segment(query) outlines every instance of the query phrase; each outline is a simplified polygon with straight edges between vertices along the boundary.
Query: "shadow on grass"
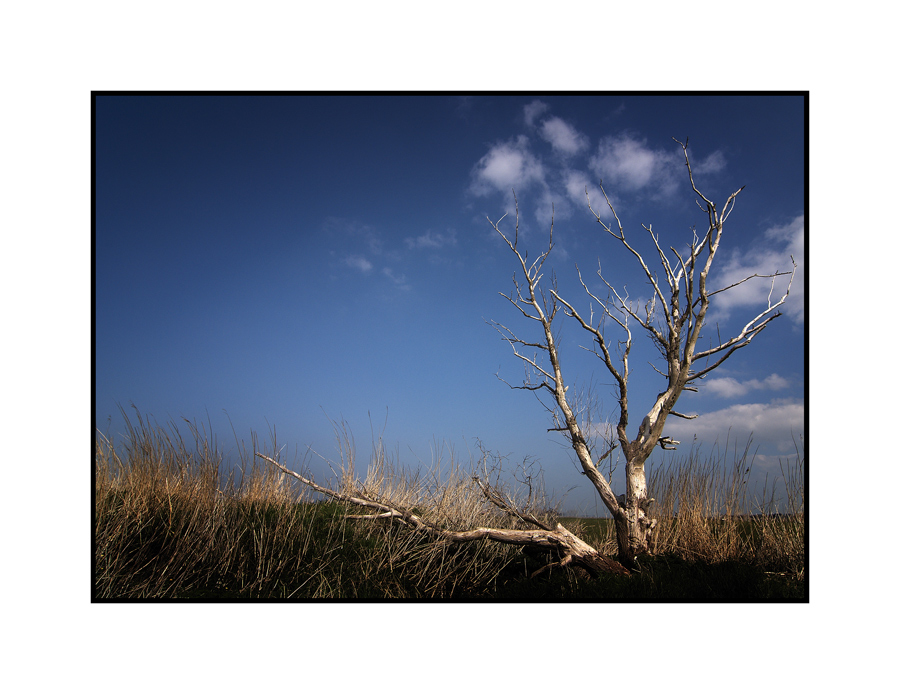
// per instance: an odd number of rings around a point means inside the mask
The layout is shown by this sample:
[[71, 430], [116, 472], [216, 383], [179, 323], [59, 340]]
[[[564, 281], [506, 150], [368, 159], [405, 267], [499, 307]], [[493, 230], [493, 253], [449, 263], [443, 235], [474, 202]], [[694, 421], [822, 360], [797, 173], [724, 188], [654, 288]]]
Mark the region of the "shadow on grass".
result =
[[494, 599], [512, 601], [663, 602], [808, 602], [808, 582], [785, 575], [766, 572], [750, 564], [732, 561], [711, 564], [687, 561], [671, 556], [641, 558], [641, 572], [628, 577], [605, 575], [593, 580], [582, 578], [572, 571], [558, 570], [546, 578], [509, 580], [496, 593]]
[[[540, 602], [662, 602], [666, 603], [767, 602], [808, 602], [808, 582], [783, 574], [767, 572], [749, 564], [732, 561], [710, 564], [686, 561], [673, 557], [659, 556], [642, 559], [642, 572], [629, 577], [609, 575], [590, 580], [568, 569], [558, 569], [545, 576], [528, 579], [515, 564], [508, 567], [493, 586], [474, 591], [460, 591], [451, 600], [459, 601]], [[179, 595], [177, 599], [205, 602], [307, 600], [313, 597], [284, 585], [263, 596], [246, 596], [237, 591], [220, 588], [194, 590]], [[356, 599], [379, 601], [393, 597], [382, 592], [377, 584], [356, 586]], [[410, 590], [406, 597], [421, 600], [414, 590]]]

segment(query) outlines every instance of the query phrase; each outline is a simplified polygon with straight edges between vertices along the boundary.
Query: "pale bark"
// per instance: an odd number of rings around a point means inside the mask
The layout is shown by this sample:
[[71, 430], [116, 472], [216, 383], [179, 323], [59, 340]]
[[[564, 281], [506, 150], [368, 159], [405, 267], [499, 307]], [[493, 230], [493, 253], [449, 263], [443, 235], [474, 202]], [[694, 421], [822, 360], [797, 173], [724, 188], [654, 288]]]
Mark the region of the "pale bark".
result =
[[[545, 550], [557, 550], [562, 556], [560, 562], [543, 567], [541, 572], [553, 565], [563, 566], [571, 564], [580, 565], [595, 576], [601, 573], [629, 574], [628, 570], [618, 562], [602, 555], [559, 523], [552, 528], [536, 520], [515, 513], [520, 519], [542, 526], [535, 530], [508, 529], [481, 527], [463, 531], [445, 529], [427, 521], [412, 511], [397, 507], [388, 502], [369, 499], [363, 495], [339, 492], [320, 485], [283, 465], [269, 456], [257, 452], [256, 455], [285, 473], [294, 477], [316, 491], [335, 499], [366, 508], [375, 509], [378, 513], [348, 517], [360, 519], [385, 519], [403, 524], [447, 542], [458, 543], [482, 540], [491, 540], [503, 543], [534, 547]], [[486, 492], [489, 499], [494, 500], [490, 493]], [[482, 482], [481, 486], [484, 491], [486, 487]]]
[[[695, 417], [672, 411], [683, 390], [697, 391], [695, 383], [724, 362], [735, 351], [748, 345], [779, 313], [775, 310], [787, 300], [796, 265], [788, 272], [752, 276], [711, 292], [706, 283], [723, 234], [724, 225], [742, 188], [729, 195], [721, 210], [698, 190], [693, 179], [686, 143], [681, 143], [692, 188], [705, 205], [709, 226], [701, 239], [695, 234], [685, 258], [672, 246], [673, 259], [668, 258], [651, 226], [644, 226], [659, 256], [664, 285], [627, 238], [621, 222], [601, 182], [600, 189], [615, 220], [615, 228], [593, 210], [588, 196], [588, 206], [604, 230], [631, 253], [654, 294], [641, 313], [597, 270], [612, 299], [602, 299], [591, 292], [578, 270], [579, 281], [593, 304], [586, 318], [552, 286], [549, 301], [539, 288], [542, 267], [553, 247], [552, 224], [548, 248], [529, 266], [518, 248], [518, 208], [516, 204], [516, 233], [512, 241], [500, 230], [499, 223], [489, 222], [516, 255], [524, 275], [524, 288], [515, 279], [516, 295], [506, 297], [523, 315], [541, 324], [543, 341], [529, 343], [499, 323], [493, 323], [519, 356], [542, 381], [528, 381], [521, 387], [536, 391], [544, 389], [553, 396], [558, 411], [553, 416], [563, 424], [553, 428], [567, 435], [584, 472], [591, 481], [615, 521], [620, 561], [635, 568], [638, 555], [653, 550], [656, 521], [649, 515], [653, 498], [649, 496], [644, 465], [657, 444], [670, 451], [680, 443], [662, 434], [668, 414], [689, 419]], [[560, 306], [591, 336], [593, 350], [617, 384], [619, 416], [615, 434], [626, 463], [626, 492], [617, 498], [591, 456], [580, 425], [567, 400], [558, 348], [553, 338], [552, 323]], [[713, 295], [723, 292], [755, 277], [772, 278], [790, 273], [791, 279], [783, 296], [773, 304], [771, 290], [766, 308], [744, 326], [739, 334], [706, 350], [697, 351], [697, 345]], [[632, 339], [631, 320], [641, 327], [666, 360], [665, 372], [655, 369], [666, 378], [668, 383], [647, 412], [633, 441], [628, 434], [629, 412], [628, 385]], [[619, 360], [613, 358], [602, 324], [607, 317], [622, 330]], [[549, 366], [518, 351], [520, 345], [546, 352]], [[716, 361], [695, 370], [694, 362], [716, 356]], [[594, 316], [593, 303], [603, 309], [597, 321]], [[663, 314], [658, 328], [655, 316], [658, 305]]]

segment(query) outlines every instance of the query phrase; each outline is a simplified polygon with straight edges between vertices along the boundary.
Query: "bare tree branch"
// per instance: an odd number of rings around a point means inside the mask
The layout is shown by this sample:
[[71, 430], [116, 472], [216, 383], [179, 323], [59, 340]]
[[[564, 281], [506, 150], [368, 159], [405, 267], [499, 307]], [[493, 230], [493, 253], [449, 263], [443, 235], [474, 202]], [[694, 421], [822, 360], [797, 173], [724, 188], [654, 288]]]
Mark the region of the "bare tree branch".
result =
[[547, 531], [552, 533], [552, 529], [548, 525], [539, 520], [532, 514], [519, 511], [511, 499], [500, 493], [490, 485], [484, 482], [478, 477], [474, 475], [473, 480], [479, 487], [490, 502], [506, 513], [526, 523]]
[[[516, 284], [518, 309], [543, 326], [543, 344], [551, 366], [546, 368], [516, 350], [518, 344], [538, 347], [517, 338], [509, 340], [515, 354], [546, 380], [539, 386], [526, 382], [528, 389], [546, 387], [554, 394], [563, 422], [554, 411], [554, 430], [565, 433], [575, 449], [583, 470], [591, 479], [615, 519], [620, 555], [630, 560], [651, 546], [655, 521], [646, 515], [647, 495], [644, 462], [657, 445], [669, 451], [680, 443], [662, 433], [668, 415], [690, 420], [697, 417], [676, 412], [673, 408], [684, 390], [697, 391], [693, 384], [725, 361], [735, 351], [748, 345], [780, 313], [776, 311], [788, 297], [794, 272], [780, 301], [772, 302], [775, 278], [789, 273], [756, 274], [710, 292], [706, 284], [722, 239], [724, 227], [744, 186], [729, 195], [720, 209], [697, 188], [686, 144], [672, 138], [682, 147], [691, 187], [707, 217], [708, 227], [701, 237], [694, 229], [687, 255], [670, 246], [671, 261], [651, 225], [643, 225], [658, 256], [664, 285], [626, 236], [625, 229], [601, 181], [599, 188], [616, 223], [609, 225], [593, 207], [586, 187], [587, 206], [603, 229], [633, 256], [652, 289], [651, 299], [641, 308], [606, 280], [599, 268], [597, 274], [610, 293], [605, 301], [589, 289], [576, 265], [579, 280], [591, 303], [587, 317], [553, 287], [550, 291], [550, 303], [539, 290], [540, 270], [552, 247], [552, 234], [547, 250], [529, 267], [518, 249], [518, 232], [513, 243], [493, 224], [518, 258], [528, 286]], [[608, 481], [597, 472], [597, 462], [584, 441], [583, 428], [566, 400], [559, 357], [550, 326], [558, 305], [591, 336], [592, 349], [615, 380], [618, 393], [619, 417], [615, 432], [626, 460], [627, 493], [618, 497], [612, 496]], [[772, 278], [767, 308], [746, 324], [740, 333], [703, 351], [696, 348], [711, 305], [711, 298], [754, 278]], [[632, 344], [631, 319], [644, 329], [665, 360], [666, 369], [653, 368], [666, 379], [666, 387], [657, 396], [633, 440], [628, 437], [629, 405], [628, 399], [629, 357]], [[615, 359], [602, 326], [609, 317], [623, 333]], [[718, 357], [714, 363], [696, 369], [696, 361]], [[601, 308], [600, 322], [595, 322], [593, 301]]]
[[675, 411], [670, 409], [669, 415], [689, 420], [695, 419], [700, 415], [694, 414], [690, 415], [686, 415]]
[[754, 278], [773, 278], [781, 276], [792, 275], [794, 272], [778, 272], [767, 275], [754, 274], [744, 278], [732, 284], [717, 290], [709, 292], [708, 296], [711, 297], [714, 295], [730, 290]]
[[[504, 239], [519, 261], [520, 266], [524, 272], [528, 295], [521, 300], [531, 308], [532, 314], [541, 324], [543, 331], [543, 340], [551, 367], [552, 373], [532, 361], [528, 362], [553, 383], [546, 386], [553, 395], [565, 422], [570, 441], [585, 473], [594, 485], [609, 510], [614, 514], [620, 512], [619, 506], [608, 482], [598, 470], [593, 460], [585, 437], [566, 396], [567, 388], [564, 382], [556, 343], [552, 329], [552, 323], [557, 311], [558, 294], [555, 289], [551, 290], [552, 304], [548, 307], [546, 301], [538, 301], [540, 274], [540, 269], [553, 247], [551, 222], [550, 240], [547, 248], [530, 267], [517, 247], [517, 233], [515, 242], [510, 241], [497, 224], [491, 223], [496, 232]], [[514, 348], [514, 354], [524, 361], [529, 361], [517, 353]], [[518, 208], [516, 228], [518, 228]]]
[[559, 550], [567, 559], [567, 563], [575, 562], [584, 567], [594, 575], [602, 573], [630, 574], [628, 570], [616, 561], [601, 555], [592, 547], [573, 534], [559, 523], [552, 529], [541, 527], [537, 530], [498, 529], [481, 527], [465, 531], [454, 531], [441, 528], [424, 520], [418, 514], [396, 508], [387, 503], [370, 500], [357, 495], [341, 493], [322, 486], [286, 467], [270, 457], [257, 451], [256, 455], [285, 473], [294, 477], [313, 489], [332, 498], [359, 506], [376, 509], [381, 513], [359, 516], [366, 519], [382, 518], [408, 525], [444, 541], [458, 543], [487, 539], [503, 543]]
[[[554, 247], [554, 224], [552, 216], [547, 247], [532, 260], [519, 246], [519, 211], [515, 190], [515, 231], [509, 236], [499, 229], [506, 213], [496, 223], [487, 219], [519, 262], [512, 279], [514, 291], [500, 294], [526, 318], [540, 326], [539, 337], [522, 339], [510, 328], [493, 320], [491, 324], [522, 364], [526, 376], [517, 387], [496, 376], [511, 388], [532, 391], [552, 417], [552, 430], [564, 433], [581, 467], [613, 517], [620, 560], [629, 568], [636, 568], [638, 554], [653, 550], [657, 521], [648, 514], [652, 499], [646, 484], [645, 463], [657, 446], [670, 451], [680, 443], [663, 433], [669, 415], [688, 420], [697, 418], [674, 410], [683, 391], [697, 391], [697, 383], [739, 349], [744, 348], [777, 317], [790, 292], [797, 265], [789, 272], [757, 273], [710, 292], [707, 284], [727, 221], [744, 186], [729, 195], [720, 209], [696, 187], [686, 142], [672, 139], [681, 146], [692, 190], [696, 194], [698, 207], [706, 213], [708, 227], [701, 237], [694, 226], [688, 252], [668, 246], [673, 255], [668, 257], [651, 225], [642, 225], [649, 235], [660, 263], [654, 273], [637, 248], [633, 247], [601, 181], [600, 188], [616, 224], [609, 224], [594, 210], [586, 187], [587, 204], [600, 226], [630, 254], [652, 288], [650, 299], [642, 306], [630, 300], [627, 289], [617, 290], [603, 275], [598, 261], [597, 275], [608, 291], [606, 300], [599, 298], [587, 285], [576, 265], [578, 279], [589, 300], [589, 312], [580, 311], [558, 293], [555, 275], [551, 271], [548, 291], [541, 285], [546, 261]], [[445, 542], [465, 542], [483, 539], [560, 551], [562, 559], [541, 569], [577, 564], [596, 574], [601, 571], [628, 572], [620, 563], [606, 558], [559, 524], [538, 517], [531, 506], [531, 478], [526, 476], [530, 500], [523, 505], [516, 502], [490, 474], [470, 478], [492, 506], [535, 529], [478, 528], [467, 530], [450, 530], [380, 495], [377, 486], [356, 491], [357, 484], [344, 474], [344, 491], [338, 492], [318, 485], [267, 456], [256, 454], [315, 490], [334, 498], [373, 511], [354, 518], [398, 522]], [[609, 423], [603, 447], [598, 444], [598, 429], [592, 425], [589, 407], [579, 389], [569, 395], [553, 323], [560, 309], [590, 336], [590, 350], [600, 359], [615, 382], [619, 414], [614, 437]], [[772, 279], [766, 307], [731, 338], [717, 337], [708, 349], [696, 349], [707, 321], [712, 298], [754, 279]], [[651, 367], [666, 380], [643, 419], [634, 438], [629, 438], [629, 362], [632, 346], [631, 320], [641, 326], [664, 360], [665, 368]], [[612, 459], [607, 477], [598, 468], [617, 449], [625, 459], [626, 492], [617, 496], [611, 487]], [[776, 278], [791, 275], [781, 299], [773, 301]], [[610, 341], [603, 328], [621, 331], [621, 339]], [[594, 448], [605, 452], [596, 458]], [[595, 318], [594, 301], [600, 307]]]

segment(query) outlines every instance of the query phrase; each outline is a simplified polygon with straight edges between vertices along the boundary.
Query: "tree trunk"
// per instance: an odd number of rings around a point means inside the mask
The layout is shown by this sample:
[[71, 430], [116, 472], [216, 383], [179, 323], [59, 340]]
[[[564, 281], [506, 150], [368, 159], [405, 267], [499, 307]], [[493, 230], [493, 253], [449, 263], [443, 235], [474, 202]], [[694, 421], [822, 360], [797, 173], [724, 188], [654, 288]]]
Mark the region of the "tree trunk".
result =
[[561, 567], [571, 563], [583, 567], [594, 577], [609, 573], [621, 575], [628, 575], [628, 569], [618, 562], [602, 555], [593, 547], [574, 535], [561, 525], [557, 523], [556, 532], [560, 537], [562, 541], [557, 541], [561, 548], [566, 552], [565, 557], [560, 563]]
[[626, 479], [627, 491], [625, 495], [623, 512], [615, 517], [616, 536], [620, 561], [630, 569], [638, 569], [637, 557], [642, 554], [653, 554], [655, 543], [654, 533], [657, 521], [649, 517], [649, 506], [656, 500], [648, 496], [645, 472], [646, 457], [641, 458], [641, 452], [635, 452], [637, 457], [627, 456], [626, 465]]

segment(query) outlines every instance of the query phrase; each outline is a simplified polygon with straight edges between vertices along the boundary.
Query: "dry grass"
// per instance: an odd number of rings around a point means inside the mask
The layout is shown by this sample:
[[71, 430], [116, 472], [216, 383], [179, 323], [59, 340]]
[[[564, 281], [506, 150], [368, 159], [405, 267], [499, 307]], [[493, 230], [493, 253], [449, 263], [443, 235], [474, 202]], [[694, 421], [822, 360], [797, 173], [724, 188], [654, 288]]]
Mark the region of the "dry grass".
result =
[[[123, 412], [127, 432], [118, 445], [97, 432], [95, 461], [95, 597], [100, 599], [240, 597], [301, 598], [438, 598], [495, 596], [547, 561], [547, 556], [489, 541], [457, 544], [438, 542], [422, 532], [381, 520], [354, 518], [367, 511], [341, 503], [315, 501], [304, 486], [258, 460], [255, 436], [250, 450], [240, 449], [241, 473], [223, 476], [223, 455], [205, 431], [188, 422], [190, 436], [183, 438], [174, 422], [163, 428], [135, 413], [133, 421]], [[782, 515], [747, 519], [749, 513], [773, 511], [777, 499], [771, 494], [751, 499], [744, 483], [749, 465], [746, 452], [726, 471], [718, 460], [693, 457], [653, 473], [649, 485], [657, 499], [658, 553], [714, 564], [733, 560], [802, 578], [805, 570], [804, 482], [802, 457], [781, 467], [786, 496]], [[359, 494], [411, 511], [444, 529], [466, 530], [481, 526], [520, 528], [525, 524], [504, 514], [486, 500], [468, 468], [463, 470], [453, 452], [437, 446], [429, 473], [402, 468], [385, 450], [381, 439], [375, 441], [363, 475], [357, 475], [354, 440], [345, 423], [334, 425], [341, 458], [334, 466], [337, 491]], [[610, 520], [567, 521], [567, 526], [609, 556], [616, 553], [615, 535]], [[557, 519], [531, 476], [519, 476], [521, 496], [507, 496], [546, 522]], [[499, 462], [482, 453], [478, 474], [500, 491]]]
[[303, 531], [310, 506], [297, 503], [296, 494], [283, 479], [262, 468], [252, 468], [236, 486], [234, 476], [221, 480], [222, 455], [194, 425], [189, 446], [173, 424], [166, 428], [151, 425], [137, 413], [137, 427], [125, 416], [127, 433], [121, 452], [101, 433], [95, 439], [95, 589], [97, 597], [171, 597], [197, 589], [226, 588], [251, 595], [272, 589], [282, 575], [295, 569], [311, 539]]
[[[731, 466], [720, 456], [701, 457], [694, 452], [652, 472], [647, 480], [651, 494], [657, 501], [651, 508], [651, 515], [657, 519], [656, 554], [709, 564], [739, 562], [802, 580], [805, 574], [805, 461], [798, 447], [795, 456], [780, 463], [780, 476], [768, 481], [762, 490], [750, 490], [748, 484], [753, 465], [749, 441], [741, 454], [735, 452]], [[592, 519], [564, 518], [566, 526], [606, 555], [615, 555], [617, 551], [616, 536], [612, 518]]]
[[[271, 467], [256, 462], [257, 440], [250, 451], [240, 451], [244, 470], [239, 481], [221, 478], [222, 455], [206, 434], [189, 422], [191, 436], [187, 443], [174, 424], [162, 428], [135, 414], [135, 426], [125, 412], [125, 440], [117, 447], [98, 431], [95, 444], [95, 592], [96, 598], [170, 598], [184, 595], [233, 594], [237, 597], [447, 597], [486, 590], [516, 555], [514, 547], [485, 542], [456, 545], [436, 542], [419, 532], [381, 521], [351, 518], [359, 510], [338, 502], [315, 503], [304, 487]], [[387, 500], [402, 508], [415, 509], [423, 518], [449, 529], [467, 529], [485, 522], [509, 528], [512, 523], [488, 507], [474, 481], [453, 462], [439, 461], [428, 479], [400, 468], [386, 454], [379, 440], [363, 480], [356, 478], [353, 441], [345, 425], [337, 429], [341, 451], [338, 491], [365, 493], [369, 498]]]
[[649, 486], [657, 500], [652, 513], [657, 519], [657, 552], [679, 555], [684, 558], [712, 563], [727, 561], [749, 562], [770, 569], [802, 577], [805, 570], [804, 460], [798, 448], [794, 459], [780, 462], [781, 477], [771, 482], [767, 478], [765, 487], [757, 493], [748, 484], [753, 465], [749, 441], [742, 454], [736, 452], [730, 467], [720, 457], [710, 456], [703, 460], [693, 452], [683, 459], [652, 473]]

